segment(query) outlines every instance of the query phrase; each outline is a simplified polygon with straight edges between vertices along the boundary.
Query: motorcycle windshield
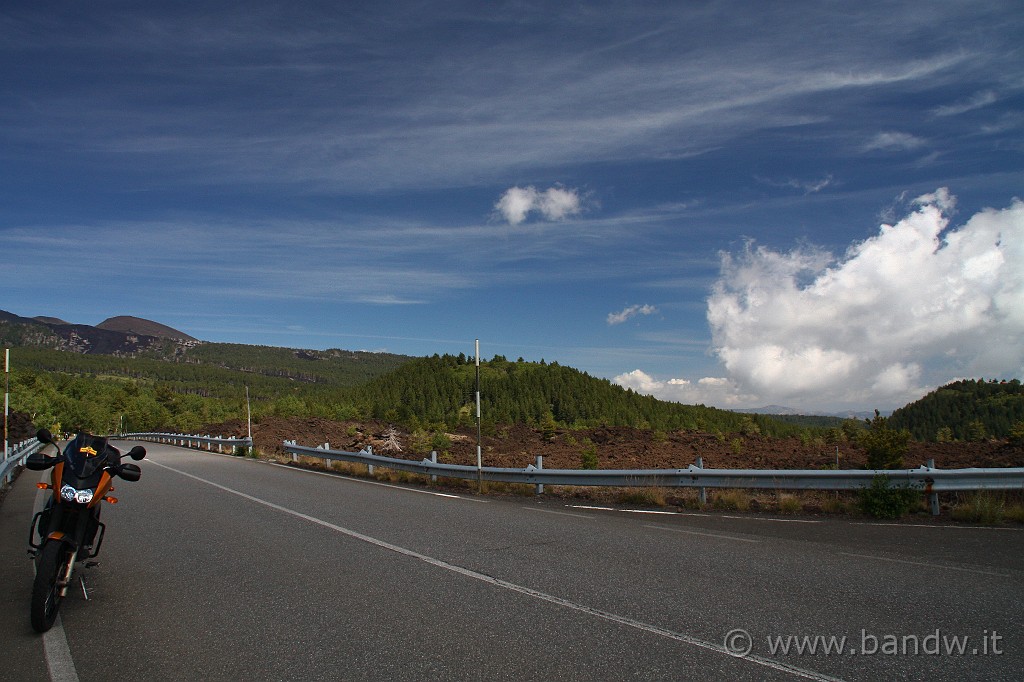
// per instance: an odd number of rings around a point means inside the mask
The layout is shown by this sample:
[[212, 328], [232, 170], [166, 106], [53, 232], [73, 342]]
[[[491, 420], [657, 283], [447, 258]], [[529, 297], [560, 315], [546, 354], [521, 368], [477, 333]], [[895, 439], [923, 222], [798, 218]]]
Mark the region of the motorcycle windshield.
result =
[[107, 465], [112, 447], [107, 444], [107, 439], [86, 434], [80, 434], [69, 442], [64, 451], [65, 463], [69, 465], [75, 475], [81, 479], [88, 478]]

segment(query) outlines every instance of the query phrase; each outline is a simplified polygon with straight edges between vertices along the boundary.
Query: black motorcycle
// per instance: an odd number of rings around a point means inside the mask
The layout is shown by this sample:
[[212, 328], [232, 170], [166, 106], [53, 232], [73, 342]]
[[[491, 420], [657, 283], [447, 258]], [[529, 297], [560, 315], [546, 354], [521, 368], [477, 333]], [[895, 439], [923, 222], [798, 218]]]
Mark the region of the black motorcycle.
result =
[[[52, 445], [57, 451], [57, 456], [48, 456], [40, 452], [27, 457], [26, 468], [39, 471], [52, 468], [51, 483], [37, 483], [38, 488], [54, 491], [45, 508], [34, 516], [29, 534], [30, 553], [35, 556], [36, 570], [30, 607], [31, 625], [38, 632], [47, 632], [55, 622], [62, 599], [67, 595], [76, 563], [98, 556], [106, 528], [100, 520], [101, 502], [117, 503], [117, 499], [107, 494], [113, 490], [112, 477], [117, 476], [127, 481], [139, 481], [142, 470], [135, 464], [121, 462], [121, 452], [108, 443], [106, 438], [80, 433], [66, 445], [63, 453], [48, 430], [40, 428], [36, 438], [45, 445]], [[144, 459], [146, 452], [142, 446], [136, 446], [127, 454], [134, 460]], [[37, 533], [40, 537], [39, 543], [34, 542]]]

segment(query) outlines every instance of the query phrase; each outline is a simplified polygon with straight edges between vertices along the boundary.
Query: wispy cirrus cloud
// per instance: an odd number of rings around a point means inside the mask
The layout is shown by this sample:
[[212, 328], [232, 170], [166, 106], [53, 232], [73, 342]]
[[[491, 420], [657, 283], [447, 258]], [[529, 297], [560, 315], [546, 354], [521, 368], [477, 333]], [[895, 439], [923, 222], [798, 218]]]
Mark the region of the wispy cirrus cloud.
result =
[[909, 133], [903, 132], [890, 132], [879, 132], [862, 146], [862, 151], [903, 151], [914, 150], [923, 147], [928, 141]]
[[960, 115], [961, 114], [988, 106], [996, 102], [999, 98], [993, 90], [985, 90], [975, 94], [969, 98], [952, 104], [937, 106], [931, 112], [934, 116], [941, 117]]

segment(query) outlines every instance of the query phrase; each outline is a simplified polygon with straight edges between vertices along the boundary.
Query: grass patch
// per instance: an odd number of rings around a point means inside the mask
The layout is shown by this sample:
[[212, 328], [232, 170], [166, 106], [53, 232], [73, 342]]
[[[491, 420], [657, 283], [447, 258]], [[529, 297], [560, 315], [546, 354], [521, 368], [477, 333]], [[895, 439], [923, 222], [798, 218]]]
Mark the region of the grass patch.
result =
[[962, 498], [954, 507], [952, 511], [952, 516], [955, 520], [992, 525], [997, 525], [1003, 522], [1006, 515], [1006, 500], [1004, 494], [985, 491], [976, 491]]

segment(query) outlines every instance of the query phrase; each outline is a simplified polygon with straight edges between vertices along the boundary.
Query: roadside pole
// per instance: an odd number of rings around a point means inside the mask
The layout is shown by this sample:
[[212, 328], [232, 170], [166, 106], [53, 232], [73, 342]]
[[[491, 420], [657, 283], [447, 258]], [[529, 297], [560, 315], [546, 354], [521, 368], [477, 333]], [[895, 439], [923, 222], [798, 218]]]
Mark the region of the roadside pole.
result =
[[4, 409], [4, 439], [3, 462], [7, 461], [9, 454], [9, 428], [8, 424], [9, 420], [9, 384], [10, 362], [10, 348], [5, 348], [5, 386]]
[[480, 352], [479, 339], [476, 339], [475, 344], [476, 386], [476, 392], [475, 396], [476, 408], [477, 430], [477, 448], [478, 492], [482, 492], [482, 475], [481, 418], [480, 379]]

